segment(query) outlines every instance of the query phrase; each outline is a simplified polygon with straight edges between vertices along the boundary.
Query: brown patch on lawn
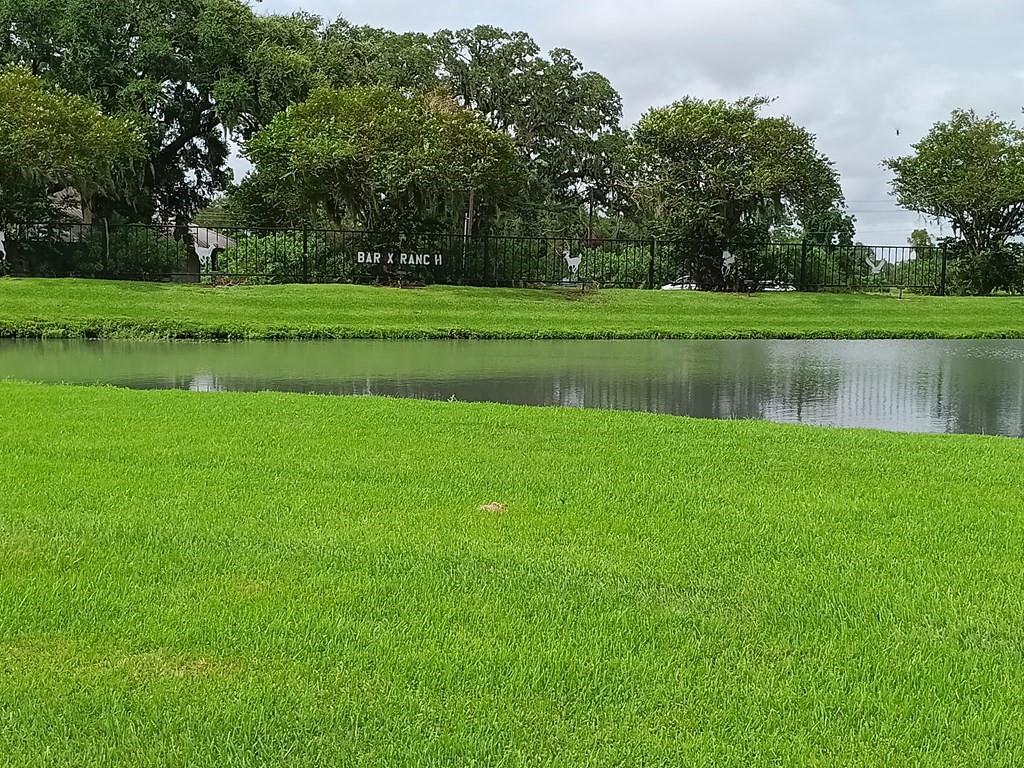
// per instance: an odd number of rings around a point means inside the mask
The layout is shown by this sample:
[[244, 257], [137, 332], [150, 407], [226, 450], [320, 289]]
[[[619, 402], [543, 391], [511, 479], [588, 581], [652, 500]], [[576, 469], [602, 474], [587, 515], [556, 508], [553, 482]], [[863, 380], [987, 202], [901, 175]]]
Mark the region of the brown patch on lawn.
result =
[[117, 666], [128, 673], [146, 677], [196, 678], [229, 676], [236, 671], [233, 665], [224, 662], [212, 661], [202, 658], [190, 658], [158, 652], [150, 652], [131, 655], [120, 659]]
[[73, 674], [92, 676], [116, 671], [121, 676], [149, 678], [167, 678], [190, 679], [231, 676], [239, 671], [238, 666], [230, 661], [195, 657], [163, 651], [140, 652], [123, 655], [97, 652], [74, 641], [56, 636], [35, 638], [21, 643], [0, 645], [0, 667], [22, 670], [52, 666], [62, 666], [71, 670]]
[[479, 507], [479, 511], [498, 514], [506, 512], [508, 508], [506, 504], [498, 502], [492, 502]]
[[253, 599], [261, 597], [265, 595], [269, 592], [269, 586], [266, 582], [258, 580], [251, 580], [240, 577], [229, 578], [225, 584], [226, 589], [234, 596], [249, 599]]

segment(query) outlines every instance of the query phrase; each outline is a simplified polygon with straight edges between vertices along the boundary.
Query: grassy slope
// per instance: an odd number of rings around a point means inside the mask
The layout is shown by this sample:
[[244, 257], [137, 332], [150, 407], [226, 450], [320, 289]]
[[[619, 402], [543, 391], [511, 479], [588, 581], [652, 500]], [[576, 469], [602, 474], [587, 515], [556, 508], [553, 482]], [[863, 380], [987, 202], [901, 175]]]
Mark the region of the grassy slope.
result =
[[581, 298], [578, 292], [437, 287], [418, 291], [350, 286], [268, 286], [217, 289], [182, 286], [61, 280], [0, 280], [0, 335], [168, 336], [189, 338], [432, 337], [810, 337], [847, 337], [851, 338], [1024, 336], [1024, 299], [1008, 298], [990, 299], [910, 297], [828, 294], [737, 296], [611, 290]]
[[[5, 765], [958, 765], [1020, 765], [1024, 759], [1024, 656], [1021, 639], [1024, 598], [1023, 442], [998, 439], [894, 435], [593, 412], [279, 395], [198, 395], [2, 384], [0, 393], [0, 751]], [[481, 512], [481, 503], [507, 503], [505, 513]]]

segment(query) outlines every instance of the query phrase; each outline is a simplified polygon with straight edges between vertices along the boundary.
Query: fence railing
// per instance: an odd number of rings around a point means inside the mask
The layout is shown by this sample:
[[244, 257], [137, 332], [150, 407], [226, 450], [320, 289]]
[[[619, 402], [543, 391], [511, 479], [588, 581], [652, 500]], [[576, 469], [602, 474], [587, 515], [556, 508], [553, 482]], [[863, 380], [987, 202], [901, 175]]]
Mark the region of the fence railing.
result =
[[628, 239], [588, 240], [560, 237], [517, 237], [344, 231], [325, 229], [296, 229], [120, 224], [28, 223], [4, 227], [0, 257], [0, 271], [17, 276], [68, 276], [186, 282], [448, 284], [495, 286], [582, 284], [616, 287], [738, 291], [863, 290], [896, 287], [943, 294], [946, 280], [946, 251], [941, 247], [871, 246], [824, 246], [772, 243], [707, 251], [680, 240]]

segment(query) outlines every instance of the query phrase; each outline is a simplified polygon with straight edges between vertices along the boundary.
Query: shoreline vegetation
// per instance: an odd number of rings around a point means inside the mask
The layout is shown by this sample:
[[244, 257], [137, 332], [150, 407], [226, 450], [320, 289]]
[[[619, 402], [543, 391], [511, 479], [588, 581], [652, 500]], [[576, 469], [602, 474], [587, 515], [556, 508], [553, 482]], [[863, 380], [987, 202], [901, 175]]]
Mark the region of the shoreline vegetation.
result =
[[1024, 297], [974, 298], [831, 293], [748, 295], [628, 290], [530, 289], [440, 287], [405, 289], [344, 285], [301, 285], [217, 287], [67, 279], [6, 279], [0, 279], [0, 338], [74, 338], [187, 339], [200, 340], [374, 338], [435, 339], [647, 339], [654, 338], [733, 339], [756, 338], [791, 339], [1024, 338]]
[[1019, 482], [1024, 443], [996, 438], [925, 436], [591, 411], [267, 393], [206, 394], [0, 383], [0, 617], [0, 702], [7, 702], [0, 751], [12, 765], [119, 764], [319, 764], [325, 754], [344, 765], [616, 765], [639, 760], [653, 764], [1018, 765], [1024, 758], [1024, 679], [1019, 640], [1024, 493]]

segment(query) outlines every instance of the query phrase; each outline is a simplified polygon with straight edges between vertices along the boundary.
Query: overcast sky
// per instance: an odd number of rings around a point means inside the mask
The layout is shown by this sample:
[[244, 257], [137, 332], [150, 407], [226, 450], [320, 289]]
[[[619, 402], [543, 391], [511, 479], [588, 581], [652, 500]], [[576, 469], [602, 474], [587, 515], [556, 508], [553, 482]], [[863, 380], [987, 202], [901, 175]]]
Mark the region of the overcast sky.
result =
[[402, 30], [426, 31], [489, 24], [529, 32], [543, 48], [570, 47], [586, 66], [606, 75], [623, 96], [626, 122], [631, 125], [650, 106], [667, 104], [683, 96], [733, 98], [753, 94], [777, 97], [774, 112], [788, 114], [818, 136], [818, 145], [839, 167], [851, 211], [858, 217], [858, 239], [871, 244], [903, 244], [911, 230], [926, 223], [894, 206], [888, 195], [888, 173], [879, 167], [884, 157], [908, 153], [911, 144], [955, 107], [971, 108], [1019, 121], [1024, 100], [1024, 55], [1019, 48], [1024, 30], [1023, 0], [569, 0], [432, 0], [265, 0], [256, 7], [275, 12], [305, 9], [331, 19], [341, 15], [353, 22]]

